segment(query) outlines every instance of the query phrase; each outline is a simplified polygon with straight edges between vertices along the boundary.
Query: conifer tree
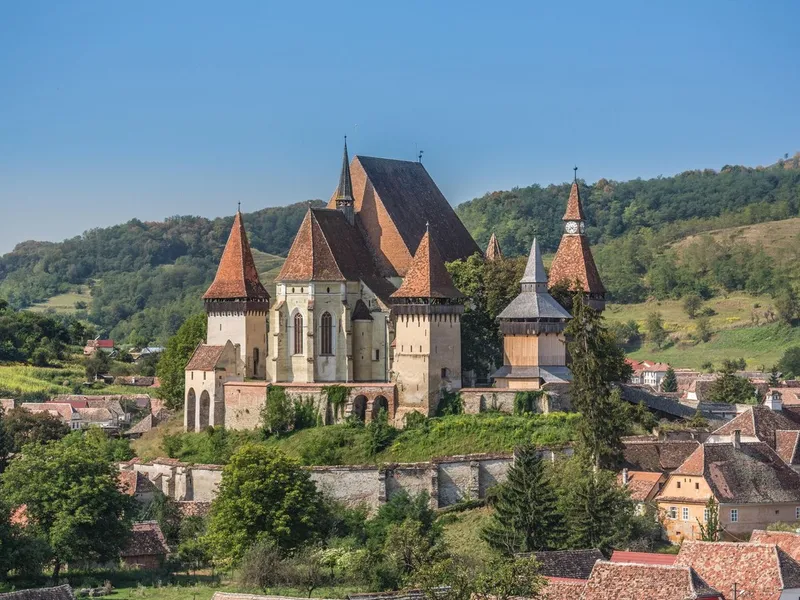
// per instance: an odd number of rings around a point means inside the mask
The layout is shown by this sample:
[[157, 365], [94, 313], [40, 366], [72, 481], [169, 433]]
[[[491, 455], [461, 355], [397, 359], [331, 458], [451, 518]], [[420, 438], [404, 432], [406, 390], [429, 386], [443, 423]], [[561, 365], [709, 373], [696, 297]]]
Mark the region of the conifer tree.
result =
[[548, 550], [558, 546], [562, 532], [562, 517], [557, 504], [557, 496], [553, 485], [545, 469], [545, 464], [534, 447], [527, 446], [517, 450], [513, 466], [509, 470], [506, 482], [497, 487], [497, 494], [491, 519], [482, 532], [483, 538], [494, 548], [504, 554], [511, 555], [518, 552]]
[[770, 371], [769, 382], [770, 387], [780, 387], [780, 373], [777, 365], [773, 365]]
[[676, 375], [674, 369], [670, 366], [667, 370], [664, 378], [661, 383], [661, 391], [666, 392], [676, 392], [678, 388]]
[[572, 406], [583, 415], [578, 428], [578, 449], [585, 461], [597, 468], [615, 466], [621, 456], [621, 437], [629, 426], [628, 410], [618, 393], [611, 394], [611, 383], [629, 380], [632, 368], [624, 361], [624, 353], [604, 326], [600, 314], [586, 304], [582, 294], [577, 293], [573, 302], [573, 317], [565, 332], [569, 340], [568, 347], [571, 358], [572, 383], [570, 391]]

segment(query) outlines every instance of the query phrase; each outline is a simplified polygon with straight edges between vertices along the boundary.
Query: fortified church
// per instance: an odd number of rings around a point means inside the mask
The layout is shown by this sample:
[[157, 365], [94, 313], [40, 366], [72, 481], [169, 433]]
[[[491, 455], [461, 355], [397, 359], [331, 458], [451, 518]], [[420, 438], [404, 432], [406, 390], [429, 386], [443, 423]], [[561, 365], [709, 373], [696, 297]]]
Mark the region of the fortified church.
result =
[[[274, 299], [259, 281], [240, 211], [236, 216], [214, 280], [203, 297], [208, 320], [207, 342], [198, 346], [186, 367], [185, 430], [196, 431], [210, 425], [239, 429], [255, 428], [270, 385], [284, 386], [289, 395], [313, 399], [326, 424], [351, 414], [368, 421], [384, 408], [398, 425], [409, 411], [432, 415], [443, 392], [461, 390], [461, 316], [466, 298], [455, 286], [444, 264], [482, 252], [421, 163], [361, 156], [349, 161], [346, 143], [338, 186], [325, 209], [309, 207], [277, 279]], [[499, 317], [505, 345], [504, 364], [494, 375], [498, 390], [539, 389], [570, 382], [563, 331], [570, 316], [550, 295], [538, 245], [534, 239], [520, 294]], [[602, 308], [604, 291], [584, 233], [584, 216], [576, 180], [569, 196], [563, 237], [551, 269], [551, 285], [564, 280], [583, 289], [594, 306]], [[335, 413], [325, 400], [325, 387], [333, 385], [349, 387], [347, 405]], [[485, 259], [503, 259], [499, 244], [493, 234]]]

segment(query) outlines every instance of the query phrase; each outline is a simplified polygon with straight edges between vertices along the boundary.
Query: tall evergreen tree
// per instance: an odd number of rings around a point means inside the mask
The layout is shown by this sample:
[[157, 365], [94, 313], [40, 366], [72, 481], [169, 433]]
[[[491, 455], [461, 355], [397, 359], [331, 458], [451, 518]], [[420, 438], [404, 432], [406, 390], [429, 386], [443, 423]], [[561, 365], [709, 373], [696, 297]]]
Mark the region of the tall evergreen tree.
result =
[[677, 380], [676, 375], [674, 369], [670, 366], [667, 370], [665, 375], [661, 383], [661, 391], [666, 392], [676, 392], [678, 389], [677, 384]]
[[600, 314], [586, 304], [583, 295], [578, 293], [573, 300], [573, 317], [565, 332], [569, 340], [568, 347], [571, 358], [572, 383], [570, 392], [573, 407], [583, 415], [578, 428], [579, 451], [584, 458], [596, 467], [614, 467], [621, 455], [621, 438], [628, 426], [628, 411], [619, 394], [611, 394], [611, 383], [629, 380], [632, 368], [624, 361], [624, 352], [616, 343], [614, 337], [604, 326]]
[[172, 338], [168, 342], [166, 349], [162, 355], [157, 366], [157, 371], [161, 384], [159, 395], [170, 409], [180, 409], [183, 405], [185, 393], [185, 381], [184, 370], [197, 345], [206, 338], [207, 318], [204, 313], [200, 313], [186, 319]]
[[513, 465], [509, 470], [506, 482], [497, 487], [497, 494], [491, 519], [482, 532], [483, 538], [494, 548], [504, 554], [511, 555], [518, 552], [548, 550], [558, 546], [562, 532], [562, 517], [557, 505], [557, 496], [555, 490], [545, 469], [545, 464], [534, 447], [526, 446], [517, 451]]

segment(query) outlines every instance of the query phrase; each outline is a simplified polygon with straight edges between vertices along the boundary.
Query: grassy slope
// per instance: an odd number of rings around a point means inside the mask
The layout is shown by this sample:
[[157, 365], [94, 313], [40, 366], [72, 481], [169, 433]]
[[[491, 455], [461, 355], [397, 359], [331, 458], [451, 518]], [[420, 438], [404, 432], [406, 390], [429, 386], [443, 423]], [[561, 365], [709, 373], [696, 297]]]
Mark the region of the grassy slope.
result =
[[490, 516], [492, 509], [485, 507], [481, 507], [460, 512], [443, 515], [440, 518], [444, 526], [444, 538], [449, 548], [454, 554], [458, 554], [488, 561], [492, 556], [492, 551], [489, 546], [480, 536], [480, 532], [484, 524]]
[[731, 240], [742, 241], [755, 245], [762, 244], [766, 253], [778, 259], [787, 259], [787, 251], [795, 255], [800, 227], [800, 218], [792, 218], [787, 220], [772, 221], [751, 225], [715, 230], [696, 235], [689, 236], [677, 243], [675, 247], [680, 249], [703, 236], [711, 236], [719, 242]]
[[[372, 464], [428, 461], [432, 457], [485, 452], [510, 452], [515, 446], [525, 443], [533, 443], [540, 446], [556, 446], [571, 441], [578, 415], [558, 413], [525, 417], [485, 413], [480, 415], [460, 415], [430, 420], [428, 429], [403, 430], [387, 449], [373, 456], [369, 450], [369, 433], [363, 428], [355, 428], [339, 425], [307, 429], [279, 438], [271, 438], [263, 443], [280, 449], [293, 458], [315, 464]], [[220, 454], [207, 433], [183, 434], [183, 449], [177, 457], [188, 462], [201, 463], [219, 462]], [[181, 430], [182, 416], [176, 415], [173, 420], [133, 442], [134, 451], [145, 460], [165, 455], [163, 444], [164, 435], [177, 433]], [[259, 432], [230, 432], [228, 436], [224, 453], [229, 454], [240, 444], [250, 441], [259, 441]], [[336, 445], [334, 460], [323, 461], [309, 460], [311, 450], [324, 446], [327, 442]]]
[[[85, 381], [84, 369], [81, 365], [69, 364], [62, 368], [44, 368], [21, 365], [7, 365], [0, 365], [0, 397], [13, 397], [18, 398], [23, 394], [43, 392], [50, 395], [72, 393], [72, 386]], [[120, 394], [153, 394], [151, 389], [133, 386], [107, 385], [96, 383], [91, 388], [83, 387], [81, 393], [87, 395]]]
[[649, 302], [627, 305], [610, 304], [604, 314], [609, 321], [620, 321], [635, 320], [643, 332], [645, 319], [652, 312], [659, 312], [664, 319], [666, 330], [679, 341], [669, 348], [657, 350], [647, 345], [629, 352], [630, 357], [639, 359], [646, 358], [668, 362], [675, 367], [698, 368], [708, 360], [718, 366], [724, 359], [745, 358], [749, 366], [754, 368], [763, 365], [768, 367], [777, 362], [788, 347], [800, 344], [800, 328], [792, 328], [777, 323], [755, 327], [751, 325], [751, 314], [755, 311], [762, 313], [769, 307], [773, 306], [772, 299], [766, 296], [755, 296], [739, 293], [725, 297], [713, 298], [705, 304], [717, 313], [711, 317], [711, 325], [715, 333], [708, 343], [695, 343], [691, 338], [695, 325], [683, 310], [681, 301], [674, 300]]
[[79, 301], [87, 302], [87, 311], [91, 306], [92, 299], [89, 287], [84, 285], [80, 287], [80, 292], [74, 291], [54, 296], [43, 302], [31, 306], [29, 310], [39, 312], [45, 311], [51, 309], [57, 313], [72, 314], [76, 312], [75, 303]]

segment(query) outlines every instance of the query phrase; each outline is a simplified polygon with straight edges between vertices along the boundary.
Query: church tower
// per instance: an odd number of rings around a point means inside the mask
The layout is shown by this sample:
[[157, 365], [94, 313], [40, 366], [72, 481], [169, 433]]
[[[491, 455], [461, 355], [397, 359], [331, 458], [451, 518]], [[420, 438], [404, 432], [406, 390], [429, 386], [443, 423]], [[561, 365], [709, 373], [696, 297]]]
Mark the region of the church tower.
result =
[[490, 261], [499, 260], [503, 258], [503, 255], [498, 241], [495, 233], [492, 233], [489, 240], [485, 254], [486, 259]]
[[335, 197], [335, 207], [342, 212], [350, 225], [354, 225], [355, 212], [352, 183], [350, 169], [346, 137], [345, 137], [342, 168], [338, 185]]
[[566, 383], [572, 378], [567, 365], [564, 331], [571, 316], [548, 292], [548, 281], [538, 243], [535, 237], [521, 283], [521, 292], [498, 316], [504, 344], [504, 365], [493, 375], [497, 388], [527, 389], [536, 390], [549, 383]]
[[270, 303], [270, 296], [259, 279], [243, 224], [241, 212], [237, 211], [214, 281], [203, 296], [205, 308], [208, 318], [207, 345], [224, 346], [229, 339], [238, 349], [245, 368], [245, 376], [249, 378], [266, 379], [267, 335], [267, 319]]
[[396, 321], [395, 326], [393, 377], [398, 387], [399, 404], [408, 411], [416, 410], [426, 415], [433, 415], [443, 390], [457, 390], [461, 388], [461, 342], [460, 317], [463, 312], [463, 294], [455, 287], [429, 231], [425, 231], [401, 286], [392, 296], [392, 312]]
[[589, 306], [601, 312], [605, 306], [605, 291], [592, 255], [588, 239], [585, 234], [585, 216], [582, 206], [577, 178], [577, 166], [574, 181], [571, 188], [566, 211], [563, 217], [564, 231], [559, 247], [550, 268], [550, 287], [565, 281], [572, 290], [580, 290], [585, 293]]

